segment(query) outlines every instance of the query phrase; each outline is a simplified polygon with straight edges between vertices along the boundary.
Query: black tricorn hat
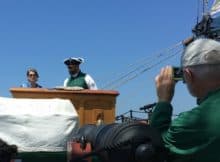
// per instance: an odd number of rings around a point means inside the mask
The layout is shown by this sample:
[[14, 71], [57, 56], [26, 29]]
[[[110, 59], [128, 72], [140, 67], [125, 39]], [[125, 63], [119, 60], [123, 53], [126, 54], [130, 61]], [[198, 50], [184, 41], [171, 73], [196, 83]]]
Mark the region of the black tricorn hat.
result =
[[84, 59], [79, 57], [78, 58], [74, 57], [69, 57], [71, 58], [67, 58], [64, 60], [64, 64], [68, 65], [73, 64], [78, 64], [78, 65], [84, 62]]

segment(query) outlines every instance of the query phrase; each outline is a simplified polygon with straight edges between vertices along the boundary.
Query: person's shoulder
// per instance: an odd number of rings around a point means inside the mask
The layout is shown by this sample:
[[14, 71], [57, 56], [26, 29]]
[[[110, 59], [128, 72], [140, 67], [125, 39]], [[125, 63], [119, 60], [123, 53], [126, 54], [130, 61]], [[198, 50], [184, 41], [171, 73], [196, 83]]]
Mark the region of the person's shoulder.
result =
[[37, 83], [37, 88], [42, 88], [42, 86], [38, 84]]
[[89, 74], [86, 73], [81, 71], [78, 73], [82, 76], [85, 76]]
[[92, 76], [90, 74], [86, 73], [85, 74], [85, 78], [86, 78], [90, 80], [94, 80]]
[[28, 83], [23, 83], [19, 86], [25, 88], [29, 87]]

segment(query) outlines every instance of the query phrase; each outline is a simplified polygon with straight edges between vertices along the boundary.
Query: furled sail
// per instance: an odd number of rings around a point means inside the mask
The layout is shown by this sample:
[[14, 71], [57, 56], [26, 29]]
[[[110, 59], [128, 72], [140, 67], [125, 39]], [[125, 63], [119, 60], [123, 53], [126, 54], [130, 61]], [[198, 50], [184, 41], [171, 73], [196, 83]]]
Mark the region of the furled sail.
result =
[[220, 0], [215, 0], [212, 6], [210, 11], [210, 15], [215, 15], [219, 13], [220, 11]]
[[212, 5], [209, 12], [205, 13], [203, 13], [203, 16], [200, 22], [198, 22], [192, 30], [196, 37], [206, 37], [218, 40], [220, 40], [220, 0], [215, 0]]
[[211, 27], [211, 31], [213, 34], [215, 39], [216, 39], [220, 40], [220, 0], [215, 0], [212, 6], [210, 11], [210, 15], [212, 20]]

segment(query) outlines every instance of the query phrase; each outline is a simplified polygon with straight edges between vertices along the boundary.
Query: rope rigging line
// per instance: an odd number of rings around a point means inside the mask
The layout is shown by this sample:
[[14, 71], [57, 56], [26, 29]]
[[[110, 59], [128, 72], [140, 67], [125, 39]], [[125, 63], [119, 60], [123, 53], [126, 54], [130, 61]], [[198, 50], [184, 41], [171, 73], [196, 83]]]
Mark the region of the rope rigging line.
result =
[[122, 115], [126, 115], [130, 113], [131, 112], [138, 113], [142, 113], [146, 114], [146, 112], [133, 110], [132, 109], [128, 111], [119, 115], [119, 116]]
[[[165, 52], [163, 51], [167, 51], [168, 52], [175, 49], [183, 43], [181, 42], [180, 42], [176, 44], [171, 47], [168, 48], [160, 51], [161, 52], [157, 52], [154, 57], [154, 55], [153, 55], [149, 57], [150, 56], [148, 56], [133, 63], [129, 65], [129, 67], [136, 66], [141, 63], [141, 64], [145, 64], [148, 62], [152, 62], [150, 61], [152, 60], [156, 57], [155, 56], [159, 56], [163, 53]], [[145, 62], [146, 60], [147, 62]]]
[[117, 84], [112, 86], [113, 87], [108, 88], [111, 89], [116, 89], [121, 86], [128, 82], [128, 81], [132, 80], [141, 74], [147, 71], [160, 64], [164, 61], [165, 61], [171, 58], [176, 55], [181, 53], [182, 50], [179, 51], [163, 59], [152, 65], [148, 67], [147, 67], [138, 73], [137, 73], [133, 76], [132, 76], [125, 80], [123, 80]]
[[208, 0], [203, 0], [203, 6], [204, 10], [203, 8], [203, 14], [207, 14], [208, 12]]
[[[171, 47], [164, 50], [163, 50], [157, 54], [155, 55], [151, 55], [149, 58], [149, 56], [145, 58], [140, 61], [134, 63], [129, 66], [130, 67], [134, 66], [134, 65], [138, 67], [135, 67], [129, 71], [127, 72], [121, 73], [121, 75], [117, 78], [110, 81], [103, 86], [102, 87], [101, 89], [106, 89], [112, 85], [123, 79], [127, 77], [133, 73], [134, 73], [138, 70], [142, 68], [145, 68], [143, 67], [147, 65], [145, 64], [152, 63], [154, 59], [157, 59], [157, 57], [163, 57], [164, 54], [165, 56], [165, 52], [167, 53], [173, 50], [174, 50], [182, 44], [182, 42], [180, 42]], [[138, 65], [138, 62], [142, 62], [141, 64], [139, 63]]]
[[199, 16], [200, 10], [199, 3], [200, 5], [200, 0], [197, 0], [197, 20], [196, 24], [200, 23], [199, 22]]
[[[155, 66], [164, 61], [174, 56], [180, 52], [180, 45], [182, 45], [182, 42], [180, 42], [169, 48], [168, 48], [165, 50], [164, 50], [156, 55], [155, 55], [149, 60], [143, 59], [147, 61], [144, 62], [140, 65], [135, 65], [138, 67], [136, 67], [130, 71], [124, 74], [118, 78], [106, 84], [102, 89], [113, 89], [120, 86], [129, 81], [135, 78], [146, 71], [150, 70], [151, 69]], [[161, 57], [166, 57], [160, 61], [157, 60], [163, 58]], [[157, 63], [152, 64], [155, 60]], [[164, 55], [167, 54], [168, 52], [168, 55]]]

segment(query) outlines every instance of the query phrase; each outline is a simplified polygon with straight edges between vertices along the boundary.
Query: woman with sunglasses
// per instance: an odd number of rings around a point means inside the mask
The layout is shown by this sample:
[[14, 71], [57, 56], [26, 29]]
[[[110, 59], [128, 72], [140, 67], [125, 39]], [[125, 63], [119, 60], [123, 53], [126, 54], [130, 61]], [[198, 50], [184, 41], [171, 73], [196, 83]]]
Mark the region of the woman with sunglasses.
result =
[[32, 88], [42, 88], [42, 86], [37, 83], [39, 76], [39, 75], [36, 69], [32, 68], [31, 68], [29, 69], [28, 69], [26, 74], [27, 78], [27, 82], [22, 84], [21, 87]]

